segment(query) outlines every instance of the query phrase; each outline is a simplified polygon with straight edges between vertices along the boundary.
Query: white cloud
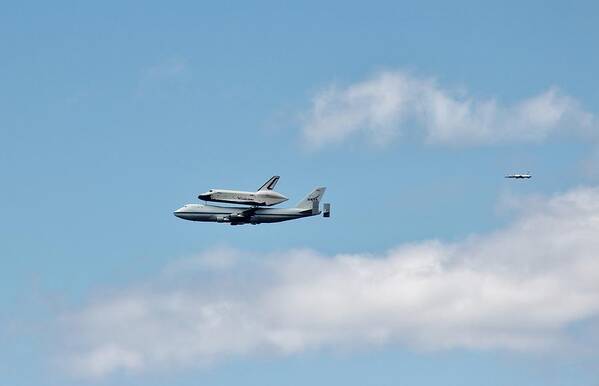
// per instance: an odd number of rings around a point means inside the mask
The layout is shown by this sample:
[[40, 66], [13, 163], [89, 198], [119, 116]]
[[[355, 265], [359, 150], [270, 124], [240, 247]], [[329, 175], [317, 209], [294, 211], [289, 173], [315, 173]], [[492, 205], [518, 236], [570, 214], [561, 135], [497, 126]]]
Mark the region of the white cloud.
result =
[[118, 368], [122, 368], [130, 370], [136, 370], [142, 365], [140, 354], [136, 352], [127, 350], [113, 344], [108, 344], [102, 347], [98, 347], [88, 355], [78, 358], [74, 358], [73, 360], [78, 372], [86, 376], [97, 377], [101, 376]]
[[448, 243], [434, 240], [401, 245], [381, 255], [361, 254], [323, 255], [311, 250], [295, 250], [275, 253], [243, 263], [245, 252], [220, 248], [204, 253], [199, 261], [210, 263], [178, 265], [153, 281], [96, 299], [65, 317], [66, 334], [72, 348], [69, 364], [74, 371], [89, 376], [102, 376], [120, 370], [139, 372], [149, 369], [199, 365], [232, 356], [257, 354], [290, 354], [309, 349], [363, 347], [392, 344], [430, 350], [451, 348], [560, 351], [575, 341], [569, 331], [573, 325], [596, 320], [599, 315], [599, 188], [580, 188], [555, 197], [529, 199], [520, 209], [519, 217], [503, 229], [487, 234], [472, 236], [460, 242]]
[[539, 142], [554, 134], [592, 135], [597, 128], [595, 117], [583, 109], [578, 101], [553, 87], [540, 94], [509, 105], [503, 105], [494, 99], [478, 100], [465, 94], [440, 87], [434, 79], [422, 78], [400, 71], [380, 73], [372, 78], [343, 88], [330, 87], [314, 96], [310, 110], [305, 116], [302, 132], [304, 140], [310, 147], [317, 148], [327, 144], [341, 142], [352, 136], [361, 135], [376, 144], [385, 144], [411, 129], [421, 133], [427, 143], [468, 146], [493, 144], [509, 142]]
[[243, 257], [240, 251], [226, 246], [220, 246], [211, 249], [191, 258], [181, 259], [167, 266], [164, 273], [170, 276], [174, 276], [183, 274], [189, 271], [199, 271], [204, 270], [208, 271], [213, 270], [225, 270], [231, 268]]

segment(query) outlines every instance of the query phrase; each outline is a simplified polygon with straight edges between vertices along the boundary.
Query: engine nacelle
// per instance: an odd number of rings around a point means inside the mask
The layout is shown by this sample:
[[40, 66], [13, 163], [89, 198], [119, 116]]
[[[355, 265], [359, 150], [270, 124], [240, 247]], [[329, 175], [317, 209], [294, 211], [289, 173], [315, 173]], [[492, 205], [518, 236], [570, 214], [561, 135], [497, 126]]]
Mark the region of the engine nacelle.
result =
[[230, 217], [228, 216], [227, 216], [220, 215], [216, 216], [216, 222], [221, 223], [226, 223], [230, 222]]

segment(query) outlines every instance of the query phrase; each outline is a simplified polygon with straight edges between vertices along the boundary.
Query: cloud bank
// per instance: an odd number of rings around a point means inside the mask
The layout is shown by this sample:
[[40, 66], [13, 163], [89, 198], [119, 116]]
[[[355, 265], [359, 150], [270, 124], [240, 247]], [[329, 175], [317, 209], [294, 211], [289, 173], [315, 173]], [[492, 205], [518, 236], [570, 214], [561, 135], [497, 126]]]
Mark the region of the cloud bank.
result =
[[[155, 280], [105, 295], [64, 316], [65, 338], [69, 342], [68, 366], [78, 374], [97, 378], [118, 371], [142, 372], [151, 369], [201, 365], [233, 356], [254, 355], [287, 355], [313, 349], [361, 348], [390, 344], [426, 350], [440, 350], [453, 348], [531, 351], [560, 351], [574, 343], [571, 326], [589, 323], [595, 327], [599, 310], [599, 188], [579, 188], [553, 197], [532, 199], [519, 209], [519, 217], [503, 229], [450, 243], [434, 240], [400, 245], [383, 254], [341, 254], [329, 256], [310, 250], [293, 250], [260, 255], [224, 248], [209, 250], [199, 257], [173, 263]], [[586, 331], [580, 332], [584, 341], [597, 337]]]
[[417, 77], [402, 71], [389, 71], [380, 73], [370, 79], [342, 88], [332, 86], [318, 93], [313, 99], [311, 108], [304, 116], [302, 135], [305, 142], [310, 148], [319, 148], [325, 145], [342, 142], [353, 136], [361, 136], [376, 144], [386, 144], [409, 131], [431, 144], [462, 146], [487, 145], [514, 142], [518, 143], [539, 142], [554, 134], [590, 136], [597, 130], [597, 121], [593, 114], [585, 111], [577, 100], [554, 87], [532, 97], [505, 106], [494, 99], [480, 100], [466, 94], [439, 86], [434, 79]]

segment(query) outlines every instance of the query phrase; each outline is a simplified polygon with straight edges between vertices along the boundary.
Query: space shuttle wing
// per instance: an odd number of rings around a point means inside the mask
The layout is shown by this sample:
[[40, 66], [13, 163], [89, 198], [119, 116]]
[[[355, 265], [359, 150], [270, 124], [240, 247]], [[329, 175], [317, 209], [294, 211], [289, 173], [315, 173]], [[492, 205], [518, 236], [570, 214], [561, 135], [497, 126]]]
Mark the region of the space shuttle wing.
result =
[[265, 183], [258, 189], [258, 191], [271, 190], [273, 190], [278, 181], [280, 177], [281, 176], [273, 176]]

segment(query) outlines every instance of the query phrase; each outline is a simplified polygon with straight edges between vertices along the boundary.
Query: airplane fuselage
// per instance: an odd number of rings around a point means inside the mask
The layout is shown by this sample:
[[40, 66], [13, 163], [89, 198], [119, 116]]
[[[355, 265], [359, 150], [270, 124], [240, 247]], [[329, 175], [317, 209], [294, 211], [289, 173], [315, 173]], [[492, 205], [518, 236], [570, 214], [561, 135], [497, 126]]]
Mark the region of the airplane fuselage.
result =
[[250, 224], [273, 223], [318, 215], [322, 212], [319, 210], [296, 208], [259, 208], [227, 207], [211, 205], [191, 204], [187, 204], [174, 212], [175, 216], [185, 220], [205, 222], [217, 222], [230, 223], [231, 225]]

